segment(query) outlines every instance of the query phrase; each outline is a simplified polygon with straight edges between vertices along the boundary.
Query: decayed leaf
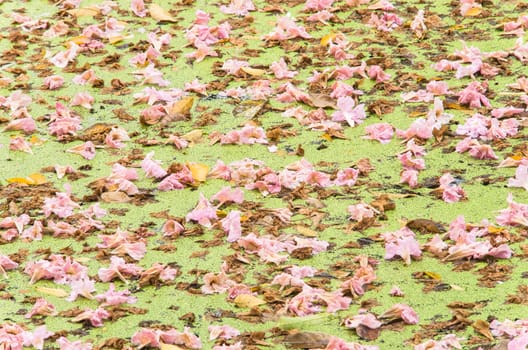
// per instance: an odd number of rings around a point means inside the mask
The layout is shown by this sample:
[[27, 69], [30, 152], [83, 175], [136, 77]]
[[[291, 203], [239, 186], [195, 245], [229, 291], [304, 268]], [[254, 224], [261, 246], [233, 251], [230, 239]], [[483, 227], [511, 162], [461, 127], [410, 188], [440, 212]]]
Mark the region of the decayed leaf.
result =
[[97, 7], [93, 6], [92, 7], [88, 7], [72, 9], [67, 11], [70, 14], [76, 17], [84, 17], [82, 16], [88, 17], [92, 17], [97, 15], [101, 12], [100, 11]]
[[258, 115], [263, 109], [267, 102], [267, 101], [261, 102], [263, 101], [254, 101], [250, 100], [239, 104], [234, 108], [232, 113], [236, 117], [253, 118]]
[[61, 297], [65, 297], [69, 295], [69, 293], [62, 289], [58, 288], [38, 287], [37, 286], [36, 290], [41, 293], [58, 297], [63, 298]]
[[168, 12], [158, 5], [156, 4], [152, 4], [149, 6], [149, 10], [151, 17], [161, 22], [177, 22], [177, 19], [175, 18]]
[[327, 334], [314, 332], [300, 332], [286, 335], [282, 341], [282, 342], [288, 348], [313, 349], [321, 348], [325, 348], [330, 340], [331, 336]]
[[194, 180], [199, 182], [203, 182], [206, 180], [209, 169], [207, 165], [199, 163], [187, 163], [187, 167], [191, 170], [192, 176]]
[[318, 235], [318, 233], [314, 230], [313, 230], [306, 226], [302, 225], [296, 225], [295, 227], [298, 233], [299, 233], [304, 236], [309, 237], [317, 237]]
[[373, 329], [368, 327], [361, 324], [355, 329], [357, 334], [360, 338], [365, 340], [370, 341], [377, 339], [379, 337], [381, 330], [382, 329], [378, 328]]
[[416, 219], [409, 221], [406, 225], [409, 229], [414, 230], [416, 230], [422, 233], [442, 233], [446, 231], [444, 227], [440, 224], [431, 220], [425, 219]]
[[203, 135], [203, 131], [200, 129], [195, 129], [183, 135], [182, 136], [181, 138], [189, 142], [194, 143], [198, 143], [201, 139]]
[[314, 94], [310, 94], [310, 101], [309, 105], [320, 108], [327, 108], [327, 107], [335, 109], [337, 108], [336, 100], [332, 98], [327, 94], [313, 93]]
[[442, 278], [440, 274], [433, 272], [429, 271], [425, 271], [424, 274], [434, 280], [435, 280], [439, 281], [443, 279]]
[[261, 305], [267, 303], [263, 300], [259, 298], [252, 295], [246, 294], [242, 294], [238, 296], [234, 299], [234, 303], [239, 307], [249, 308], [253, 308], [259, 305]]
[[330, 33], [322, 37], [320, 41], [320, 45], [325, 46], [326, 46], [334, 39], [335, 39], [338, 34], [336, 33]]
[[471, 8], [464, 13], [464, 17], [472, 17], [477, 16], [482, 13], [482, 9], [479, 7], [474, 7], [472, 8]]
[[38, 173], [34, 173], [24, 178], [20, 177], [8, 178], [6, 181], [9, 183], [16, 183], [30, 185], [38, 185], [47, 183], [47, 181], [43, 174]]
[[167, 110], [167, 115], [161, 119], [161, 124], [166, 125], [174, 121], [181, 120], [185, 120], [189, 114], [194, 102], [194, 97], [189, 96], [183, 98], [169, 106]]
[[484, 320], [477, 320], [471, 325], [475, 330], [476, 331], [484, 336], [488, 339], [492, 341], [494, 338], [492, 334], [491, 335], [490, 327], [488, 322]]
[[125, 203], [130, 201], [131, 199], [126, 193], [119, 191], [108, 191], [110, 192], [105, 192], [101, 194], [101, 198], [104, 202], [111, 203]]

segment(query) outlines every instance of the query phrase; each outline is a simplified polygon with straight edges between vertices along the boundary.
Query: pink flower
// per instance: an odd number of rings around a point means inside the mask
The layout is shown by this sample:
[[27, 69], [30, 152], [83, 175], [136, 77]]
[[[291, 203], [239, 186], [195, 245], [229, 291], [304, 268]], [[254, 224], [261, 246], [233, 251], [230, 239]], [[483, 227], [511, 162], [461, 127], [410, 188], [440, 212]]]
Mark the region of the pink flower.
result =
[[351, 318], [346, 318], [344, 322], [345, 327], [350, 328], [356, 328], [361, 325], [371, 329], [376, 329], [381, 327], [382, 323], [377, 319], [375, 315], [368, 313], [364, 314], [360, 314], [356, 315]]
[[5, 271], [14, 269], [18, 267], [18, 263], [17, 263], [13, 261], [6, 255], [4, 255], [0, 254], [0, 273], [1, 273], [5, 276], [3, 277], [7, 277], [7, 272]]
[[99, 268], [98, 275], [101, 281], [105, 282], [109, 282], [117, 277], [125, 283], [129, 283], [124, 276], [138, 276], [143, 270], [142, 268], [134, 264], [130, 264], [126, 263], [124, 259], [114, 256], [113, 255], [110, 259], [111, 262], [109, 268]]
[[337, 122], [346, 120], [348, 124], [352, 127], [358, 124], [361, 124], [366, 117], [363, 104], [356, 106], [354, 101], [351, 97], [347, 96], [338, 99], [337, 103], [338, 111], [334, 112], [332, 116], [332, 120]]
[[93, 327], [103, 327], [103, 320], [110, 318], [110, 313], [101, 307], [96, 308], [95, 310], [87, 308], [81, 313], [75, 317], [70, 321], [74, 322], [78, 322], [89, 321]]
[[210, 198], [212, 201], [216, 201], [219, 203], [218, 206], [219, 207], [226, 203], [235, 203], [239, 204], [243, 202], [244, 192], [239, 188], [224, 187]]
[[92, 299], [94, 298], [91, 293], [95, 291], [95, 281], [88, 278], [83, 278], [78, 280], [70, 282], [71, 291], [70, 296], [66, 300], [70, 302], [76, 300], [79, 295], [84, 297], [87, 299]]
[[72, 82], [78, 85], [85, 85], [89, 83], [93, 83], [97, 78], [94, 71], [91, 69], [89, 69], [76, 76], [72, 79]]
[[283, 57], [281, 57], [279, 61], [273, 62], [270, 66], [270, 68], [274, 74], [277, 79], [285, 79], [292, 78], [298, 74], [298, 72], [294, 71], [289, 71], [285, 61]]
[[23, 118], [15, 119], [9, 122], [7, 126], [4, 129], [4, 131], [20, 130], [27, 134], [31, 134], [32, 132], [36, 130], [36, 124], [34, 120], [30, 117], [25, 117]]
[[33, 154], [30, 143], [24, 140], [24, 138], [19, 136], [18, 136], [11, 138], [9, 145], [9, 149], [13, 151], [22, 151], [31, 154]]
[[218, 274], [210, 273], [205, 274], [203, 278], [204, 284], [201, 288], [202, 294], [210, 294], [223, 293], [227, 291], [230, 287], [236, 284], [236, 282], [228, 278], [228, 277], [223, 271]]
[[184, 226], [179, 223], [179, 222], [175, 220], [169, 219], [164, 224], [162, 228], [163, 236], [166, 237], [177, 237], [185, 230]]
[[394, 13], [383, 12], [382, 16], [380, 18], [376, 13], [372, 13], [368, 23], [369, 27], [370, 26], [376, 27], [379, 31], [391, 32], [402, 24], [403, 20]]
[[141, 260], [146, 253], [146, 246], [144, 242], [136, 242], [132, 243], [128, 242], [124, 242], [118, 246], [114, 249], [113, 249], [111, 253], [121, 256], [127, 255], [131, 257], [132, 259], [137, 260]]
[[44, 85], [47, 89], [52, 90], [58, 89], [58, 88], [62, 87], [64, 83], [64, 79], [62, 76], [56, 75], [52, 75], [47, 77], [44, 79]]
[[249, 13], [249, 11], [254, 11], [255, 7], [251, 0], [231, 0], [230, 4], [228, 6], [222, 5], [220, 7], [220, 11], [221, 11], [226, 14], [234, 14], [240, 16], [247, 16]]
[[150, 63], [147, 67], [142, 70], [137, 71], [133, 72], [136, 78], [137, 79], [142, 81], [142, 84], [152, 84], [157, 85], [163, 87], [167, 86], [171, 83], [168, 81], [163, 79], [163, 73], [154, 67], [154, 64]]
[[44, 340], [50, 337], [56, 333], [48, 331], [45, 325], [35, 328], [33, 332], [28, 331], [24, 331], [22, 334], [24, 345], [28, 347], [31, 346], [38, 350], [42, 350], [44, 346]]
[[27, 107], [31, 104], [32, 100], [31, 96], [27, 95], [23, 93], [19, 90], [17, 90], [10, 94], [2, 103], [2, 105], [10, 108], [11, 112], [14, 112], [25, 107]]
[[347, 210], [350, 214], [351, 215], [348, 219], [360, 222], [364, 219], [367, 218], [371, 218], [375, 216], [377, 214], [379, 214], [379, 211], [367, 204], [363, 203], [348, 206]]
[[421, 170], [425, 169], [425, 163], [424, 159], [420, 158], [414, 157], [410, 151], [405, 152], [398, 155], [398, 159], [400, 160], [401, 164], [405, 169], [406, 170], [410, 170], [412, 169], [417, 170]]
[[277, 19], [277, 24], [275, 30], [264, 36], [264, 40], [268, 41], [273, 40], [284, 40], [296, 38], [298, 37], [308, 39], [312, 37], [306, 32], [304, 27], [299, 26], [295, 24], [295, 20], [289, 13]]
[[381, 67], [377, 65], [373, 65], [368, 68], [368, 75], [371, 79], [375, 79], [377, 83], [384, 82], [390, 80], [391, 76], [390, 74], [385, 73]]
[[209, 340], [214, 340], [219, 338], [222, 339], [230, 339], [236, 337], [240, 335], [240, 331], [228, 325], [224, 325], [220, 326], [210, 325], [208, 329], [210, 335]]
[[364, 129], [369, 135], [364, 137], [369, 139], [376, 140], [383, 144], [390, 142], [391, 139], [394, 133], [394, 130], [391, 124], [385, 123], [377, 123], [369, 125]]
[[419, 321], [418, 316], [414, 310], [409, 306], [405, 304], [394, 304], [390, 309], [386, 311], [382, 314], [377, 317], [380, 319], [386, 319], [389, 321], [393, 321], [401, 319], [408, 324], [417, 324]]
[[391, 289], [389, 293], [391, 296], [398, 297], [403, 297], [404, 295], [404, 293], [398, 286], [394, 285]]
[[214, 350], [243, 350], [244, 348], [244, 347], [241, 341], [240, 341], [230, 345], [223, 344], [221, 345], [216, 345], [211, 349]]
[[218, 53], [204, 42], [202, 41], [198, 41], [194, 43], [194, 44], [197, 49], [197, 50], [191, 53], [184, 55], [188, 58], [194, 58], [196, 63], [203, 61], [207, 56], [216, 57], [218, 56]]
[[192, 333], [188, 327], [184, 327], [184, 332], [179, 332], [173, 329], [167, 330], [169, 331], [160, 332], [160, 337], [161, 341], [168, 344], [183, 345], [188, 348], [193, 349], [201, 349], [202, 345], [200, 340], [197, 336]]
[[128, 290], [116, 291], [113, 283], [110, 283], [108, 290], [104, 293], [96, 295], [95, 297], [100, 304], [101, 307], [119, 305], [125, 303], [129, 304], [133, 304], [137, 302], [137, 298], [129, 295], [132, 293]]
[[421, 251], [420, 247], [418, 243], [414, 237], [405, 237], [398, 240], [387, 242], [385, 247], [386, 249], [385, 259], [390, 259], [396, 256], [400, 256], [408, 266], [411, 262], [411, 256], [417, 257], [421, 256]]
[[419, 172], [417, 170], [413, 169], [404, 169], [400, 174], [400, 183], [406, 183], [412, 188], [413, 188], [417, 187], [418, 183], [418, 176]]
[[207, 199], [201, 192], [200, 197], [197, 206], [190, 212], [186, 216], [186, 220], [187, 222], [191, 221], [195, 221], [199, 223], [199, 224], [208, 228], [212, 226], [211, 220], [215, 220], [218, 218], [216, 213], [216, 209]]
[[528, 165], [524, 165], [522, 164], [517, 167], [514, 178], [509, 178], [508, 181], [508, 187], [521, 187], [528, 191]]
[[305, 4], [305, 10], [320, 11], [325, 9], [331, 7], [334, 1], [335, 0], [307, 0]]
[[459, 186], [455, 184], [452, 184], [456, 181], [450, 173], [446, 173], [441, 176], [439, 180], [440, 184], [439, 188], [443, 190], [442, 198], [445, 202], [450, 203], [458, 202], [460, 200], [465, 197], [465, 193], [463, 189]]
[[121, 127], [117, 126], [114, 126], [105, 138], [105, 144], [111, 148], [117, 148], [117, 149], [125, 147], [125, 144], [122, 142], [128, 141], [131, 139], [128, 135], [127, 131]]
[[60, 68], [65, 68], [68, 64], [70, 62], [74, 60], [78, 54], [80, 50], [79, 46], [72, 42], [69, 43], [69, 48], [66, 50], [58, 53], [48, 60], [57, 67]]
[[149, 346], [150, 347], [160, 347], [160, 332], [155, 330], [146, 328], [142, 328], [142, 329], [134, 333], [131, 339], [132, 344], [137, 345], [141, 348]]
[[167, 171], [165, 170], [160, 166], [161, 162], [157, 160], [153, 160], [152, 157], [154, 156], [154, 152], [149, 152], [141, 162], [141, 166], [144, 171], [145, 172], [147, 177], [151, 177], [160, 178], [164, 177], [167, 175]]
[[207, 91], [206, 90], [209, 85], [210, 84], [205, 84], [200, 82], [198, 79], [194, 79], [193, 81], [187, 82], [184, 85], [184, 90], [198, 93], [198, 94], [206, 96], [207, 95]]
[[224, 219], [220, 220], [221, 225], [224, 231], [228, 234], [227, 241], [230, 242], [234, 242], [238, 240], [241, 236], [242, 231], [241, 230], [240, 215], [240, 211], [236, 210], [232, 210]]
[[241, 68], [250, 66], [249, 65], [248, 61], [233, 59], [227, 59], [223, 64], [221, 68], [222, 70], [226, 71], [226, 73], [231, 75], [238, 76]]
[[474, 0], [460, 0], [460, 13], [462, 16], [466, 16], [467, 13], [472, 9], [476, 8], [480, 8], [483, 6], [479, 3], [478, 3]]
[[56, 215], [61, 218], [66, 218], [72, 215], [74, 209], [81, 207], [76, 202], [71, 199], [71, 189], [68, 187], [65, 192], [57, 192], [55, 197], [48, 197], [44, 199], [44, 204], [43, 209], [45, 217], [49, 217], [52, 213]]
[[67, 152], [81, 155], [84, 159], [90, 160], [94, 158], [96, 154], [95, 150], [95, 146], [92, 141], [88, 141], [80, 145], [76, 146], [75, 146], [67, 150]]
[[94, 99], [89, 93], [83, 92], [79, 92], [72, 98], [71, 103], [72, 106], [81, 106], [87, 109], [91, 109], [94, 101]]
[[60, 338], [56, 340], [56, 344], [60, 346], [59, 350], [92, 350], [92, 344], [90, 343], [85, 343], [80, 340], [74, 341], [72, 342], [68, 340], [68, 339], [64, 337], [60, 337]]
[[329, 20], [335, 18], [335, 15], [327, 10], [323, 10], [315, 13], [306, 18], [306, 21], [313, 22], [319, 22], [323, 24], [327, 25]]
[[473, 146], [469, 149], [469, 154], [473, 157], [477, 159], [498, 159], [498, 158], [491, 147], [492, 146], [490, 146], [486, 144], [479, 145], [481, 144]]
[[357, 180], [357, 178], [359, 174], [359, 170], [352, 168], [347, 168], [345, 169], [341, 169], [337, 172], [336, 177], [334, 181], [334, 185], [339, 186], [354, 186]]
[[481, 108], [483, 105], [487, 107], [491, 107], [491, 105], [484, 93], [487, 89], [487, 83], [481, 83], [477, 81], [473, 81], [463, 90], [456, 95], [459, 97], [458, 102], [462, 104], [469, 104], [470, 108]]
[[136, 16], [141, 17], [145, 17], [147, 13], [147, 10], [145, 9], [145, 5], [143, 0], [131, 0], [130, 8], [131, 10]]
[[53, 316], [57, 314], [57, 312], [54, 305], [48, 302], [43, 298], [38, 298], [30, 311], [23, 316], [26, 318], [32, 318], [34, 315]]
[[341, 81], [338, 81], [332, 85], [332, 91], [330, 95], [330, 97], [337, 99], [341, 97], [349, 96], [354, 95], [361, 95], [364, 93], [360, 90], [355, 90], [352, 86], [345, 83]]

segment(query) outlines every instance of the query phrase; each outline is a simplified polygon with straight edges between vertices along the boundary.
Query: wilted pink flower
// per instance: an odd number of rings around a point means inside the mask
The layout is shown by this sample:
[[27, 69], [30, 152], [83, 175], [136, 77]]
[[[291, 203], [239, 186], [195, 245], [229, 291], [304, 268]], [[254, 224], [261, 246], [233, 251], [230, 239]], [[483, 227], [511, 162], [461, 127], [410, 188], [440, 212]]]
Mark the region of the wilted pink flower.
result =
[[110, 253], [122, 256], [126, 255], [130, 256], [133, 260], [141, 260], [146, 253], [146, 246], [144, 242], [136, 242], [132, 243], [128, 242], [124, 242], [118, 246]]
[[186, 220], [187, 222], [191, 221], [195, 221], [199, 223], [199, 224], [208, 228], [212, 226], [211, 220], [215, 220], [218, 218], [216, 213], [216, 209], [207, 199], [201, 192], [200, 197], [197, 206], [190, 212], [186, 216]]
[[9, 145], [9, 149], [13, 151], [22, 151], [31, 154], [33, 154], [30, 143], [24, 140], [24, 138], [20, 136], [16, 136], [16, 137], [11, 138]]
[[377, 319], [375, 315], [368, 313], [363, 314], [359, 314], [345, 319], [344, 322], [345, 327], [350, 328], [356, 328], [360, 326], [364, 326], [371, 329], [376, 329], [381, 327], [382, 323]]
[[62, 87], [64, 83], [64, 79], [62, 76], [56, 75], [52, 75], [47, 77], [44, 79], [44, 85], [47, 89], [52, 90], [58, 89], [58, 88]]
[[116, 291], [113, 283], [110, 283], [109, 288], [105, 293], [99, 294], [95, 296], [101, 307], [107, 306], [111, 306], [123, 304], [123, 303], [132, 304], [137, 302], [137, 298], [129, 295], [131, 294], [129, 290]]
[[224, 231], [228, 234], [227, 241], [230, 242], [234, 242], [238, 240], [241, 236], [241, 234], [240, 211], [236, 210], [232, 210], [225, 218], [220, 221], [222, 227]]
[[188, 58], [192, 58], [194, 59], [196, 63], [203, 61], [207, 56], [216, 57], [218, 56], [218, 54], [212, 47], [208, 46], [205, 42], [201, 41], [196, 41], [194, 44], [197, 50], [188, 54], [184, 55]]
[[528, 191], [528, 165], [520, 164], [517, 168], [515, 173], [515, 177], [513, 178], [508, 179], [508, 187], [521, 187]]
[[376, 140], [383, 144], [390, 142], [391, 139], [394, 133], [394, 129], [391, 124], [385, 123], [376, 123], [370, 125], [365, 128], [365, 131], [369, 134], [365, 138]]
[[184, 230], [184, 226], [179, 223], [179, 222], [175, 220], [169, 219], [164, 224], [162, 228], [163, 236], [166, 237], [176, 237], [180, 235]]
[[364, 105], [362, 104], [355, 106], [355, 101], [349, 96], [338, 98], [337, 105], [338, 111], [334, 112], [332, 116], [332, 120], [337, 122], [346, 120], [348, 124], [352, 127], [363, 122], [366, 117], [366, 114], [364, 110]]
[[212, 273], [208, 273], [203, 276], [204, 285], [200, 288], [203, 294], [210, 294], [223, 293], [227, 291], [230, 287], [236, 284], [236, 282], [230, 279], [224, 272], [221, 272], [217, 274]]
[[163, 87], [167, 86], [171, 83], [168, 81], [163, 79], [163, 73], [154, 67], [154, 64], [150, 63], [147, 67], [142, 70], [137, 71], [133, 72], [137, 80], [141, 80], [142, 84], [152, 84], [157, 85]]
[[125, 283], [129, 283], [124, 276], [138, 276], [143, 270], [142, 268], [134, 264], [125, 263], [125, 260], [119, 257], [113, 256], [110, 258], [111, 262], [109, 268], [99, 268], [98, 275], [101, 281], [105, 282], [109, 282], [117, 277]]
[[82, 278], [75, 281], [70, 282], [71, 291], [70, 296], [66, 300], [70, 302], [76, 300], [79, 295], [84, 297], [88, 299], [92, 299], [94, 298], [91, 293], [95, 291], [95, 281], [88, 278]]
[[474, 0], [460, 0], [460, 13], [462, 16], [466, 16], [467, 13], [472, 9], [476, 8], [480, 8], [483, 6], [482, 5]]
[[244, 192], [239, 188], [224, 187], [210, 198], [211, 200], [219, 203], [218, 206], [219, 207], [226, 203], [235, 203], [239, 204], [243, 202]]
[[307, 39], [312, 38], [306, 31], [304, 27], [299, 26], [295, 24], [295, 20], [289, 13], [284, 16], [277, 18], [277, 24], [275, 30], [264, 36], [264, 40], [268, 41], [271, 40], [286, 40], [295, 38], [299, 37]]
[[286, 62], [285, 62], [283, 57], [281, 57], [279, 61], [277, 61], [273, 62], [270, 66], [270, 68], [274, 74], [277, 79], [285, 79], [292, 78], [299, 73], [295, 71], [289, 71]]
[[323, 10], [315, 13], [311, 15], [306, 18], [306, 21], [313, 22], [319, 22], [323, 24], [327, 25], [329, 20], [335, 18], [335, 15], [327, 10]]
[[145, 171], [147, 177], [150, 177], [161, 178], [167, 175], [167, 171], [165, 170], [160, 166], [161, 162], [157, 160], [153, 160], [152, 157], [154, 156], [154, 152], [149, 152], [142, 161], [141, 164], [142, 169]]
[[70, 62], [74, 60], [78, 54], [80, 50], [79, 46], [72, 42], [69, 43], [69, 47], [66, 51], [62, 51], [53, 56], [49, 61], [57, 67], [60, 68], [65, 68], [68, 64]]
[[405, 169], [401, 171], [400, 176], [400, 183], [407, 183], [411, 188], [415, 188], [418, 184], [418, 176], [419, 172], [417, 170], [413, 169]]
[[363, 203], [348, 206], [347, 210], [351, 215], [349, 219], [360, 222], [361, 221], [366, 218], [370, 218], [373, 217], [377, 214], [379, 214], [379, 211], [367, 204]]
[[380, 18], [376, 13], [372, 13], [370, 18], [367, 24], [376, 28], [381, 31], [391, 32], [402, 24], [403, 20], [395, 14], [387, 12], [383, 12], [382, 16]]
[[419, 321], [417, 313], [409, 306], [405, 304], [395, 304], [390, 308], [382, 314], [378, 316], [378, 319], [386, 319], [390, 321], [401, 320], [408, 324], [417, 324]]
[[348, 168], [344, 169], [340, 169], [337, 173], [336, 178], [334, 181], [334, 185], [339, 186], [354, 186], [357, 180], [357, 178], [359, 174], [359, 170], [358, 170], [354, 168]]
[[201, 95], [202, 95], [206, 96], [207, 94], [206, 88], [210, 85], [205, 83], [201, 83], [198, 79], [194, 79], [194, 80], [185, 83], [184, 86], [184, 91], [195, 92]]
[[159, 331], [151, 329], [146, 328], [142, 328], [142, 329], [134, 333], [131, 339], [132, 344], [137, 345], [141, 348], [146, 347], [160, 347], [160, 335]]
[[94, 99], [89, 93], [83, 92], [79, 92], [72, 98], [71, 103], [72, 106], [81, 106], [87, 109], [91, 109], [94, 101]]
[[305, 5], [305, 10], [320, 11], [325, 9], [331, 7], [334, 1], [335, 0], [306, 0]]
[[443, 190], [442, 197], [443, 200], [448, 203], [458, 202], [460, 200], [465, 197], [465, 191], [459, 186], [455, 184], [455, 180], [450, 173], [446, 173], [441, 176], [439, 180], [440, 184], [439, 188]]
[[438, 81], [432, 80], [434, 81], [430, 81], [426, 86], [427, 91], [432, 93], [437, 96], [451, 94], [452, 92], [448, 89], [448, 85], [446, 82], [442, 81]]
[[89, 321], [93, 327], [103, 327], [103, 320], [110, 318], [110, 313], [103, 308], [99, 307], [95, 310], [87, 308], [81, 313], [75, 317], [70, 321], [74, 322], [78, 322]]
[[220, 326], [210, 325], [208, 329], [210, 335], [209, 340], [214, 340], [219, 338], [222, 339], [230, 339], [236, 337], [240, 335], [240, 331], [228, 325], [224, 325]]
[[[329, 340], [327, 345], [324, 350], [378, 350], [380, 349], [376, 346], [364, 346], [360, 344], [351, 342], [346, 342], [342, 339], [334, 336], [331, 336]], [[362, 1], [360, 0], [347, 0], [347, 2], [356, 1]]]
[[15, 119], [9, 122], [7, 126], [4, 129], [4, 131], [20, 130], [27, 134], [29, 134], [36, 130], [36, 124], [32, 117], [25, 117], [23, 118]]
[[92, 350], [92, 344], [83, 342], [81, 340], [73, 341], [73, 342], [64, 337], [60, 337], [60, 338], [56, 340], [56, 344], [60, 346], [59, 350]]
[[221, 68], [222, 70], [226, 71], [226, 73], [231, 75], [238, 76], [241, 68], [250, 66], [249, 65], [248, 61], [242, 60], [233, 59], [229, 59], [225, 61], [224, 62]]
[[38, 350], [42, 350], [44, 346], [44, 340], [50, 337], [56, 333], [48, 331], [45, 325], [37, 327], [32, 331], [34, 332], [29, 331], [25, 331], [21, 334], [24, 341], [24, 346], [28, 347], [31, 346]]
[[406, 170], [410, 170], [412, 169], [417, 170], [421, 170], [425, 169], [425, 163], [424, 159], [416, 157], [412, 155], [411, 151], [408, 151], [404, 153], [401, 153], [397, 156], [401, 164], [405, 169]]
[[76, 76], [72, 79], [72, 82], [79, 85], [85, 85], [91, 83], [93, 83], [97, 78], [94, 71], [95, 70], [89, 69]]
[[5, 276], [3, 277], [7, 277], [7, 275], [6, 271], [14, 269], [18, 267], [18, 263], [17, 263], [13, 261], [6, 255], [1, 255], [0, 253], [0, 273], [1, 273]]
[[386, 243], [385, 249], [386, 249], [385, 259], [390, 259], [396, 256], [400, 256], [408, 266], [411, 262], [411, 256], [417, 257], [421, 256], [421, 250], [419, 245], [415, 238], [409, 236], [403, 238], [394, 240]]
[[30, 318], [36, 315], [50, 316], [58, 314], [57, 313], [57, 312], [54, 305], [48, 302], [43, 298], [38, 298], [32, 308], [29, 312], [25, 314], [24, 318]]
[[67, 152], [81, 155], [84, 159], [90, 160], [94, 158], [96, 154], [95, 147], [95, 146], [92, 141], [88, 141], [84, 143], [77, 146], [75, 146], [67, 150]]
[[249, 124], [247, 124], [239, 130], [233, 130], [222, 136], [221, 135], [220, 142], [223, 144], [253, 144], [257, 143], [262, 144], [267, 144], [266, 134], [263, 128], [259, 127]]
[[43, 210], [46, 217], [50, 216], [52, 213], [56, 215], [61, 218], [65, 218], [71, 216], [73, 213], [73, 209], [81, 207], [76, 202], [71, 199], [71, 190], [68, 186], [65, 192], [57, 192], [55, 197], [48, 197], [44, 199], [44, 203]]
[[251, 0], [231, 0], [231, 1], [228, 6], [222, 5], [220, 7], [220, 11], [227, 14], [234, 14], [240, 16], [247, 16], [249, 13], [249, 11], [254, 11], [255, 7]]
[[125, 144], [122, 142], [128, 141], [131, 139], [128, 135], [127, 131], [121, 127], [117, 126], [114, 126], [110, 131], [105, 138], [105, 144], [111, 148], [117, 148], [117, 149], [125, 147]]
[[136, 16], [141, 17], [145, 17], [147, 13], [144, 2], [143, 0], [131, 0], [130, 8], [131, 10]]
[[394, 285], [391, 289], [389, 293], [391, 296], [398, 297], [403, 297], [404, 295], [404, 293], [398, 286]]
[[473, 81], [463, 90], [456, 95], [459, 97], [458, 102], [462, 104], [469, 104], [470, 108], [481, 108], [483, 105], [487, 107], [492, 107], [488, 99], [484, 94], [487, 89], [487, 83], [481, 83], [477, 81]]

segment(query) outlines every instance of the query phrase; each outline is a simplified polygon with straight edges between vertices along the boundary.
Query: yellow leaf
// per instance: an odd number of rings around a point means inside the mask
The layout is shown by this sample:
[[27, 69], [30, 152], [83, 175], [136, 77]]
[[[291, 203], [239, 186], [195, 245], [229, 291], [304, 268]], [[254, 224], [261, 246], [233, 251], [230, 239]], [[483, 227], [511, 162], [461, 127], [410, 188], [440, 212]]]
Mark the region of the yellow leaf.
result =
[[440, 274], [433, 272], [429, 271], [425, 271], [424, 274], [432, 279], [440, 281], [442, 279]]
[[156, 4], [151, 4], [149, 7], [149, 11], [152, 18], [158, 21], [163, 22], [177, 22], [176, 18], [175, 18], [168, 12], [158, 5]]
[[467, 11], [464, 13], [464, 17], [472, 17], [477, 16], [482, 13], [482, 9], [479, 7], [475, 7], [471, 8]]
[[321, 135], [321, 139], [322, 138], [328, 141], [332, 141], [332, 137], [327, 133], [325, 133]]
[[201, 139], [203, 135], [203, 131], [199, 129], [195, 129], [183, 135], [181, 138], [192, 143], [197, 143]]
[[457, 285], [452, 284], [450, 285], [453, 290], [461, 291], [465, 291], [463, 290], [465, 289]]
[[189, 97], [184, 97], [178, 101], [171, 105], [170, 109], [169, 110], [169, 114], [174, 115], [178, 114], [182, 115], [186, 115], [189, 114], [194, 102], [194, 97], [192, 96], [187, 96]]
[[68, 10], [67, 12], [72, 15], [76, 17], [80, 17], [85, 16], [92, 17], [97, 15], [101, 12], [98, 8], [94, 7], [86, 7], [84, 8], [79, 8]]
[[184, 350], [184, 349], [180, 347], [175, 345], [162, 343], [160, 341], [160, 349], [163, 350]]
[[266, 73], [266, 71], [261, 69], [257, 69], [249, 67], [242, 67], [240, 70], [252, 76], [260, 76]]
[[81, 35], [82, 36], [77, 36], [72, 38], [70, 41], [78, 45], [87, 44], [90, 40], [90, 39], [86, 37]]
[[191, 170], [192, 176], [195, 181], [204, 182], [206, 179], [209, 169], [207, 165], [199, 163], [187, 163], [187, 167]]
[[125, 38], [121, 35], [114, 35], [109, 37], [108, 40], [110, 44], [115, 44], [122, 41]]
[[38, 292], [54, 296], [59, 297], [65, 297], [69, 295], [69, 293], [62, 289], [57, 288], [37, 287], [36, 289]]
[[40, 138], [36, 135], [32, 135], [29, 140], [29, 142], [33, 145], [42, 145], [45, 141], [45, 140]]
[[337, 33], [329, 33], [321, 38], [320, 43], [321, 45], [326, 46], [337, 36]]
[[476, 320], [471, 326], [479, 333], [481, 334], [491, 341], [495, 340], [490, 330], [490, 327], [488, 322], [484, 320]]
[[265, 301], [252, 295], [246, 294], [239, 294], [234, 300], [234, 302], [238, 307], [253, 308], [259, 305], [261, 305], [266, 303]]
[[296, 225], [296, 227], [295, 227], [297, 231], [298, 232], [302, 235], [308, 237], [317, 237], [318, 235], [318, 233], [314, 230], [313, 230], [306, 226], [302, 225]]
[[24, 178], [20, 177], [8, 178], [7, 181], [9, 183], [16, 183], [28, 185], [36, 185], [43, 184], [47, 182], [46, 178], [41, 174], [37, 173], [34, 173]]
[[498, 234], [506, 232], [507, 231], [503, 228], [496, 227], [492, 225], [490, 225], [487, 227], [489, 235], [490, 234]]

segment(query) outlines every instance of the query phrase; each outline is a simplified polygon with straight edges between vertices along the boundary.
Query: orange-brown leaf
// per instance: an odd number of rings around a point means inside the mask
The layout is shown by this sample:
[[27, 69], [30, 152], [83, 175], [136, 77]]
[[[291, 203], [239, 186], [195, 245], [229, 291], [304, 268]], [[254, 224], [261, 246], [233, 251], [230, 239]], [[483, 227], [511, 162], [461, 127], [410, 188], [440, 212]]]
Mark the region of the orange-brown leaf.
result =
[[152, 4], [149, 6], [149, 10], [151, 17], [158, 21], [163, 22], [177, 22], [177, 19], [173, 17], [170, 13], [158, 5], [156, 4]]

